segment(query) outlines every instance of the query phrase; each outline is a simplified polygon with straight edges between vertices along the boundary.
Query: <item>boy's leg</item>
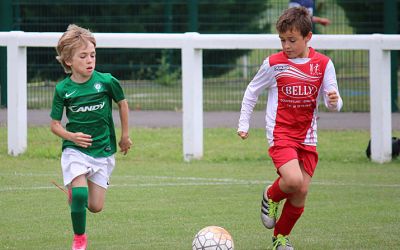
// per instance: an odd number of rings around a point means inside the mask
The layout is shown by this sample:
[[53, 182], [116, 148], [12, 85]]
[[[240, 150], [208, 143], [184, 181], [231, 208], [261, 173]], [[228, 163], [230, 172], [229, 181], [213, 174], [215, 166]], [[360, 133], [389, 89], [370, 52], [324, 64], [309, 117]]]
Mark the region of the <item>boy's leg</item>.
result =
[[115, 167], [115, 156], [113, 155], [108, 157], [95, 159], [92, 163], [97, 165], [97, 171], [88, 177], [89, 198], [88, 207], [89, 210], [94, 213], [100, 212], [103, 208], [105, 200], [105, 195], [109, 185], [109, 180], [112, 173]]
[[277, 184], [275, 189], [271, 190], [271, 196], [277, 195], [281, 192], [282, 192], [286, 195], [285, 199], [286, 198], [292, 193], [296, 192], [301, 189], [301, 188], [303, 184], [303, 173], [298, 160], [296, 159], [292, 159], [286, 163], [281, 166], [278, 170], [280, 175], [279, 185], [278, 186]]
[[284, 199], [288, 197], [288, 193], [283, 192], [280, 186], [281, 177], [278, 177], [274, 182], [273, 184], [269, 186], [269, 187], [266, 191], [265, 197], [269, 197], [267, 198], [270, 199], [275, 202], [279, 202]]
[[100, 212], [103, 208], [105, 199], [106, 189], [106, 188], [100, 186], [93, 182], [89, 180], [88, 179], [89, 195], [88, 208], [91, 212], [95, 213]]
[[302, 174], [299, 163], [298, 156], [298, 150], [293, 146], [287, 146], [285, 143], [285, 146], [279, 145], [273, 146], [269, 148], [269, 154], [280, 176], [272, 185], [267, 191], [266, 197], [267, 196], [275, 202], [278, 202], [288, 197], [289, 194], [294, 192], [301, 186], [302, 180]]
[[306, 199], [308, 188], [311, 181], [311, 177], [302, 168], [303, 178], [303, 184], [299, 190], [293, 193], [288, 197], [282, 210], [282, 214], [276, 224], [274, 232], [274, 237], [280, 234], [285, 236], [289, 235], [295, 224], [302, 214], [303, 213]]
[[263, 224], [266, 228], [271, 229], [275, 226], [276, 221], [279, 202], [284, 199], [288, 197], [291, 192], [292, 194], [294, 185], [289, 185], [285, 184], [298, 181], [299, 178], [301, 182], [302, 177], [300, 167], [297, 159], [293, 159], [279, 167], [280, 177], [270, 186], [264, 191], [263, 198], [261, 205], [261, 220]]
[[72, 196], [71, 203], [71, 216], [74, 233], [78, 235], [81, 235], [85, 233], [86, 225], [86, 208], [88, 200], [88, 189], [85, 174], [77, 177], [72, 181], [71, 186], [71, 192]]

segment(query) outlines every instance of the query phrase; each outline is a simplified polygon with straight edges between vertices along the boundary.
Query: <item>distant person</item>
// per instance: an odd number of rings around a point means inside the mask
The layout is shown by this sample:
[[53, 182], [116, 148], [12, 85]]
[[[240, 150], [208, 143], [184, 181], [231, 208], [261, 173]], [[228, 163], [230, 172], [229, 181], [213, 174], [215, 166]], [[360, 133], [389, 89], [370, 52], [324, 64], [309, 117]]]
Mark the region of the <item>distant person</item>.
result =
[[[64, 184], [68, 190], [68, 200], [70, 204], [72, 225], [74, 233], [72, 250], [85, 250], [87, 246], [86, 225], [86, 207], [93, 213], [101, 212], [104, 204], [106, 191], [109, 185], [109, 178], [115, 166], [116, 136], [112, 114], [112, 101], [117, 102], [121, 124], [121, 137], [118, 143], [121, 151], [126, 155], [132, 144], [129, 134], [128, 119], [129, 112], [128, 104], [118, 80], [108, 73], [100, 73], [95, 70], [96, 62], [96, 40], [90, 31], [75, 25], [69, 25], [67, 30], [61, 37], [56, 48], [58, 54], [57, 59], [63, 67], [68, 76], [56, 85], [51, 112], [51, 131], [63, 139], [62, 144], [61, 164]], [[64, 110], [68, 120], [65, 129], [61, 123]]]
[[[339, 111], [343, 104], [342, 100], [339, 94], [334, 66], [329, 57], [315, 51], [312, 47], [308, 47], [308, 43], [312, 37], [312, 21], [308, 10], [303, 7], [294, 7], [284, 11], [277, 21], [276, 26], [282, 46], [282, 51], [267, 57], [252, 80], [248, 85], [243, 98], [237, 133], [243, 139], [248, 138], [251, 116], [259, 95], [267, 88], [268, 98], [266, 112], [266, 133], [269, 144], [269, 154], [275, 166], [278, 177], [272, 184], [266, 187], [262, 195], [261, 212], [261, 221], [267, 229], [274, 229], [272, 241], [273, 249], [288, 250], [294, 249], [289, 241], [288, 237], [297, 221], [303, 213], [308, 189], [318, 161], [318, 154], [316, 150], [317, 140], [317, 116], [319, 102], [323, 99], [325, 106], [332, 111]], [[280, 216], [278, 216], [278, 207], [282, 200], [286, 200]]]
[[312, 15], [314, 14], [314, 1], [312, 0], [290, 0], [289, 4], [289, 8], [292, 7], [298, 7], [302, 6], [308, 9], [309, 12], [312, 17], [312, 21], [315, 23], [318, 23], [324, 26], [326, 26], [330, 24], [332, 22], [327, 18], [325, 18]]

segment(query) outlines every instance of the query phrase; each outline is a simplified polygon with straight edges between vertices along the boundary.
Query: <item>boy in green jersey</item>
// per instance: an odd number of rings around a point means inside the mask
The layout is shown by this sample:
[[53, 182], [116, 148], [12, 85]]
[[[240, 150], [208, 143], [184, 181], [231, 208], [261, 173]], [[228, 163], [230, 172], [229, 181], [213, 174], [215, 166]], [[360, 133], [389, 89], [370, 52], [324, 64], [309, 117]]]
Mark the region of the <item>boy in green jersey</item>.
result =
[[[61, 161], [64, 183], [68, 189], [72, 223], [74, 234], [72, 249], [86, 249], [87, 239], [85, 232], [86, 226], [86, 208], [95, 213], [102, 211], [109, 179], [115, 165], [116, 137], [112, 115], [112, 100], [118, 104], [122, 132], [119, 144], [120, 149], [125, 155], [129, 150], [132, 144], [129, 134], [128, 118], [129, 108], [122, 89], [117, 79], [110, 74], [95, 71], [96, 53], [96, 40], [90, 31], [74, 25], [70, 25], [60, 39], [56, 48], [58, 54], [57, 59], [69, 76], [57, 84], [55, 89], [51, 113], [51, 131], [63, 139]], [[64, 129], [61, 122], [64, 110], [68, 121]]]

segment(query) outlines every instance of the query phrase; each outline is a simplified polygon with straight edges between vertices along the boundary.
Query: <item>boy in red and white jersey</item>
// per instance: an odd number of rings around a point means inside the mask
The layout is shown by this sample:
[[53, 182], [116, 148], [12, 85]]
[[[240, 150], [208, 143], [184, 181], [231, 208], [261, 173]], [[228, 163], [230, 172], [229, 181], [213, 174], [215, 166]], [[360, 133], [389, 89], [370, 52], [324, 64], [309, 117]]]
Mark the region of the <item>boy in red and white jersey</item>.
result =
[[[282, 51], [272, 55], [265, 59], [258, 72], [248, 86], [243, 98], [238, 130], [238, 134], [243, 140], [248, 137], [249, 124], [250, 118], [259, 95], [264, 89], [268, 89], [268, 101], [266, 109], [266, 133], [270, 147], [269, 154], [273, 161], [279, 176], [272, 185], [265, 188], [261, 208], [261, 218], [264, 226], [270, 229], [274, 228], [273, 245], [275, 249], [294, 249], [288, 240], [288, 236], [303, 212], [308, 189], [310, 183], [318, 161], [318, 155], [316, 150], [317, 138], [317, 114], [319, 101], [323, 99], [325, 106], [332, 111], [339, 111], [343, 104], [338, 88], [334, 66], [331, 60], [326, 56], [317, 52], [307, 45], [312, 36], [312, 22], [308, 10], [303, 7], [296, 7], [285, 10], [278, 20], [276, 26], [282, 46]], [[279, 203], [286, 199], [282, 212], [277, 221], [277, 213]]]

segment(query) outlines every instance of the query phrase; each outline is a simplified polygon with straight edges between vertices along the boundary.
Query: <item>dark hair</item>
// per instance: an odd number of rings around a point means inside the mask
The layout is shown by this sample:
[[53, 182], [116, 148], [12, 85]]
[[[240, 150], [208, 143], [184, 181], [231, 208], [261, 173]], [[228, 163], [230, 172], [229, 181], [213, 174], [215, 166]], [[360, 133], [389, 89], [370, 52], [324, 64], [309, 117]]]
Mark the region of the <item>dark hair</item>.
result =
[[298, 30], [301, 34], [304, 37], [308, 35], [311, 30], [312, 32], [312, 23], [311, 16], [309, 12], [306, 8], [302, 7], [291, 7], [293, 8], [286, 9], [279, 18], [276, 24], [276, 28], [279, 33], [284, 33], [288, 31]]

